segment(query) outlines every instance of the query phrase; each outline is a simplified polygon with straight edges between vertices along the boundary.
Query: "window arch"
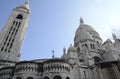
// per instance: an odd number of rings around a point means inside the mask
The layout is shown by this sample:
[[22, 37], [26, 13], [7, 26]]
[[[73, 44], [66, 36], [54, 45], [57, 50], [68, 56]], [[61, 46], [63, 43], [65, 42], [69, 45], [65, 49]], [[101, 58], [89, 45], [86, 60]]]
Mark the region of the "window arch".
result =
[[93, 43], [93, 49], [95, 49], [95, 45]]
[[71, 79], [68, 77], [66, 77], [66, 79]]
[[23, 16], [21, 15], [19, 15], [15, 18], [20, 19], [22, 20], [23, 18]]
[[46, 76], [42, 79], [51, 79], [47, 76]]
[[28, 77], [25, 79], [35, 79], [32, 77]]
[[58, 75], [53, 78], [54, 79], [62, 79], [62, 77]]
[[21, 77], [17, 77], [16, 79], [23, 79]]
[[99, 57], [95, 56], [96, 57], [92, 57], [94, 58], [94, 62], [97, 63], [103, 62], [101, 61], [103, 60]]

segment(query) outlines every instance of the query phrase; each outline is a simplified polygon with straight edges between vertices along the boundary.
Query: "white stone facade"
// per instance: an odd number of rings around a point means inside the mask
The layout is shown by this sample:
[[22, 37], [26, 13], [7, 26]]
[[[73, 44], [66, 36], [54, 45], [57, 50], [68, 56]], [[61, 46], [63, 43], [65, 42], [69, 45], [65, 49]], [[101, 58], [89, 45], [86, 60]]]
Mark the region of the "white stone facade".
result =
[[[8, 20], [0, 35], [0, 79], [120, 79], [120, 39], [115, 37], [115, 35], [113, 36], [114, 38], [114, 42], [112, 42], [109, 38], [107, 41], [103, 42], [101, 38], [97, 32], [89, 25], [85, 24], [82, 18], [80, 20], [80, 24], [77, 30], [76, 31], [74, 41], [74, 46], [72, 45], [69, 46], [67, 53], [65, 47], [63, 50], [63, 55], [59, 58], [47, 59], [43, 59], [28, 61], [19, 61], [18, 63], [20, 51], [23, 41], [28, 23], [29, 19], [30, 11], [28, 2], [25, 2], [25, 4], [17, 7], [14, 9], [12, 14]], [[10, 48], [9, 44], [13, 44], [14, 45]], [[17, 36], [13, 37], [12, 33]], [[14, 38], [14, 42], [10, 41], [8, 40], [13, 40]], [[9, 31], [11, 29], [14, 31]], [[3, 49], [1, 48], [4, 47]]]
[[13, 10], [12, 14], [9, 18], [2, 30], [0, 34], [0, 39], [1, 37], [0, 42], [0, 60], [4, 60], [15, 61], [19, 61], [20, 52], [21, 48], [24, 38], [25, 34], [28, 24], [30, 13], [29, 5], [27, 2], [23, 5], [19, 6], [14, 9]]

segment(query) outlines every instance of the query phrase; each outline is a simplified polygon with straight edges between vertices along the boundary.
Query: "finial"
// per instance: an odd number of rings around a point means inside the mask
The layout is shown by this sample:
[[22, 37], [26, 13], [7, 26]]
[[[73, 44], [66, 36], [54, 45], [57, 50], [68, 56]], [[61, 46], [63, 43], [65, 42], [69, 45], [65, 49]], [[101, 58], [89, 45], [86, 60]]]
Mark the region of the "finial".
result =
[[80, 24], [84, 23], [83, 19], [80, 17]]
[[54, 60], [54, 50], [52, 50], [52, 57]]
[[29, 4], [29, 0], [26, 0], [25, 3], [28, 4]]
[[70, 47], [72, 47], [72, 44], [70, 44]]
[[115, 41], [117, 37], [116, 36], [113, 32], [112, 35], [112, 36]]
[[63, 51], [64, 55], [66, 52], [66, 48], [64, 46]]

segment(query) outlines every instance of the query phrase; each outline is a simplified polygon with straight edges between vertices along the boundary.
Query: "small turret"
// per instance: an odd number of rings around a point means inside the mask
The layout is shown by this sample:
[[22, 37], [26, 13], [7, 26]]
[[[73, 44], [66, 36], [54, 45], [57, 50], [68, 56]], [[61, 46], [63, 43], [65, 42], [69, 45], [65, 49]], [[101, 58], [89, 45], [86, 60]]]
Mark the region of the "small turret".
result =
[[107, 62], [110, 61], [117, 61], [119, 59], [119, 55], [114, 47], [113, 43], [109, 38], [103, 45], [105, 49], [105, 53], [101, 56], [105, 59], [103, 60]]
[[77, 62], [78, 57], [77, 53], [77, 49], [73, 46], [72, 47], [72, 43], [68, 49], [68, 51], [67, 55], [69, 63], [74, 64], [78, 63]]
[[66, 48], [64, 46], [63, 51], [63, 55], [60, 57], [63, 59], [67, 59]]

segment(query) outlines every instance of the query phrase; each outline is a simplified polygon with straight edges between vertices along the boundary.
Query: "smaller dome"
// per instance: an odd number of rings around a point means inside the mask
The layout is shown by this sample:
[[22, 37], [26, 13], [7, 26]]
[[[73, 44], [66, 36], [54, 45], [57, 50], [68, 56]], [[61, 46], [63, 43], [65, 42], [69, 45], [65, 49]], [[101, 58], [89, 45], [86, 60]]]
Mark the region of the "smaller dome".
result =
[[62, 53], [64, 54], [60, 57], [63, 59], [66, 59], [67, 58], [67, 54], [66, 53]]
[[72, 51], [76, 52], [77, 50], [73, 45], [72, 47], [72, 43], [68, 49], [68, 51]]
[[62, 59], [66, 59], [67, 58], [66, 49], [64, 46], [63, 51], [63, 55], [61, 57]]

